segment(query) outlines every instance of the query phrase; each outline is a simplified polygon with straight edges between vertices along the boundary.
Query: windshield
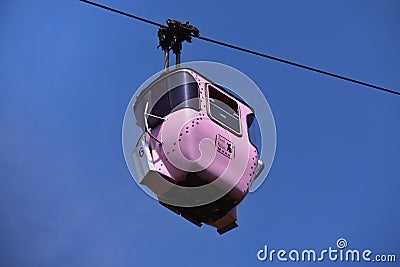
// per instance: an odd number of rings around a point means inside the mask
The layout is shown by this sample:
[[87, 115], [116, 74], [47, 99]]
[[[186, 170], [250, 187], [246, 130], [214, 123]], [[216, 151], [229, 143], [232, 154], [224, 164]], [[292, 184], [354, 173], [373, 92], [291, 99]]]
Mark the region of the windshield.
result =
[[[171, 113], [184, 108], [191, 108], [200, 111], [199, 96], [199, 88], [197, 82], [192, 82], [190, 83], [183, 84], [172, 89], [163, 95], [156, 103], [152, 109], [150, 113], [153, 115], [160, 117], [164, 117]], [[153, 128], [160, 124], [163, 120], [153, 117], [149, 117], [148, 120], [149, 126]]]
[[[146, 106], [150, 107], [146, 112], [163, 118], [170, 113], [185, 107], [189, 107], [194, 109], [199, 110], [199, 88], [196, 81], [187, 69], [179, 69], [168, 73], [165, 73], [158, 77], [140, 93], [136, 100], [133, 108], [135, 113], [136, 125], [145, 130], [144, 115]], [[148, 122], [149, 126], [153, 128], [162, 122], [162, 121], [153, 117], [149, 116]]]

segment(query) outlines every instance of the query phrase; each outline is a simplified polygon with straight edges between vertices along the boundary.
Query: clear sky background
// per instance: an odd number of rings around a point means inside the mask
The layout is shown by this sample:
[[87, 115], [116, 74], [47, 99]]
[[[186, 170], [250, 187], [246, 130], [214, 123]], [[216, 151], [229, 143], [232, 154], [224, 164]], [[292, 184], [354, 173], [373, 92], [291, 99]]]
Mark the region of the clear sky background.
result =
[[[1, 0], [0, 9], [0, 266], [285, 266], [294, 264], [274, 262], [258, 262], [256, 252], [266, 244], [273, 249], [326, 249], [342, 237], [346, 238], [350, 248], [370, 249], [376, 253], [394, 253], [400, 261], [400, 156], [400, 97], [331, 78], [197, 40], [190, 45], [184, 44], [182, 61], [204, 60], [220, 62], [235, 67], [250, 77], [263, 91], [274, 113], [277, 129], [277, 152], [271, 171], [263, 185], [240, 204], [239, 227], [220, 237], [212, 227], [199, 228], [162, 207], [139, 188], [131, 177], [124, 161], [121, 142], [121, 131], [124, 112], [131, 97], [142, 82], [162, 68], [162, 51], [157, 49], [157, 28], [75, 1], [39, 1]], [[168, 18], [189, 21], [200, 29], [202, 35], [362, 80], [400, 91], [400, 2], [395, 0], [367, 1], [210, 1], [120, 1], [102, 0], [101, 3], [162, 23]], [[324, 266], [330, 263], [301, 263], [302, 266]], [[331, 266], [342, 266], [346, 264], [337, 262]], [[379, 264], [379, 266], [393, 266], [397, 264]], [[357, 266], [375, 266], [365, 263]]]

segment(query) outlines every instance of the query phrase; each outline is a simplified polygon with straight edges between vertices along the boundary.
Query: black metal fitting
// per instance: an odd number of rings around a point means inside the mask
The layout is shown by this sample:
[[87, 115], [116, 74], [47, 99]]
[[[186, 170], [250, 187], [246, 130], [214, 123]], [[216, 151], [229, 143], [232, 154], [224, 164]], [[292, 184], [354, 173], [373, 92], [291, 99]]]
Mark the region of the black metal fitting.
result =
[[164, 50], [168, 49], [172, 49], [175, 54], [179, 53], [182, 49], [182, 42], [186, 41], [190, 43], [192, 42], [192, 36], [199, 36], [200, 34], [199, 30], [195, 27], [189, 24], [189, 22], [182, 22], [175, 20], [168, 19], [166, 22], [168, 26], [166, 27], [160, 27], [158, 32], [159, 42], [159, 46]]

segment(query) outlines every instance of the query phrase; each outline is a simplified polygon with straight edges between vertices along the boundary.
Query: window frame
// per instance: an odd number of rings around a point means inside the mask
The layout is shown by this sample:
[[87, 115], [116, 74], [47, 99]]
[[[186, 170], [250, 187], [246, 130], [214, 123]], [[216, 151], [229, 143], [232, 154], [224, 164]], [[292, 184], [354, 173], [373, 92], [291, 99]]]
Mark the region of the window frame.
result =
[[[212, 121], [216, 123], [220, 126], [227, 130], [228, 130], [238, 137], [242, 137], [243, 133], [242, 127], [243, 129], [241, 118], [242, 117], [241, 113], [240, 102], [236, 99], [233, 97], [223, 89], [215, 84], [207, 83], [206, 88], [206, 100], [207, 106], [206, 108], [208, 116], [212, 119]], [[227, 97], [236, 102], [237, 106], [238, 120], [239, 128], [239, 132], [232, 128], [228, 125], [213, 116], [210, 109], [210, 100], [209, 93], [210, 87], [213, 87], [213, 89], [218, 91], [222, 94], [223, 94]]]

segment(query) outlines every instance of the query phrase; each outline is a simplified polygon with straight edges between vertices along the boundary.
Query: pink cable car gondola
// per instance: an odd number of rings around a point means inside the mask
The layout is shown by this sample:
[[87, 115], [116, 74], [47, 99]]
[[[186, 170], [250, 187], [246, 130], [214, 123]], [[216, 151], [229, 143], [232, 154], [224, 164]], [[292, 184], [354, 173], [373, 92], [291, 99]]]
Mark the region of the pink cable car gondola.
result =
[[236, 227], [237, 214], [236, 208], [249, 191], [251, 185], [263, 168], [263, 164], [259, 159], [259, 128], [253, 110], [241, 99], [222, 87], [215, 84], [191, 68], [177, 68], [162, 75], [143, 90], [137, 98], [134, 107], [136, 125], [144, 131], [136, 146], [136, 150], [132, 154], [138, 181], [155, 193], [161, 204], [199, 226], [203, 223], [216, 227], [218, 232], [222, 234]]

